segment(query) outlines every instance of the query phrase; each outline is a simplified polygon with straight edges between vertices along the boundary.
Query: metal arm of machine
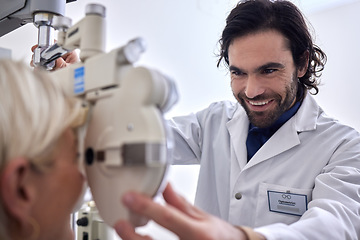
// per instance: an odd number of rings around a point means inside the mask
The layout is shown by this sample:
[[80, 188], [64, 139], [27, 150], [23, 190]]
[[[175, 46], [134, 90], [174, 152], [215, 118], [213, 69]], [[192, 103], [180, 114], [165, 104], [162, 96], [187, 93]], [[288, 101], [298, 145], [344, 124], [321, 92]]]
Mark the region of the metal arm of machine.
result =
[[54, 35], [53, 20], [55, 16], [60, 16], [64, 15], [65, 9], [65, 4], [77, 0], [4, 0], [0, 0], [0, 37], [28, 23], [33, 22], [38, 29], [38, 45], [34, 52], [34, 57], [33, 61], [35, 66], [42, 66], [52, 70], [54, 63], [49, 61], [45, 64], [40, 55], [45, 50], [54, 43]]

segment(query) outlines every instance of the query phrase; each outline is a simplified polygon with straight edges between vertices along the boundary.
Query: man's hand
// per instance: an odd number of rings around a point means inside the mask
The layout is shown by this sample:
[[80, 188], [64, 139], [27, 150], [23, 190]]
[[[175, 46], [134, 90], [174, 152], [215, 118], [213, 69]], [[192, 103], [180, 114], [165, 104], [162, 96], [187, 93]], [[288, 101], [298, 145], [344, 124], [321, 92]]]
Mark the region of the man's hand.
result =
[[[79, 58], [76, 52], [74, 51], [72, 51], [68, 53], [63, 55], [63, 56], [55, 60], [55, 66], [53, 70], [55, 70], [66, 67], [69, 64], [75, 63], [79, 61]], [[31, 51], [34, 52], [34, 51], [37, 46], [38, 45], [34, 45], [33, 47], [32, 45]], [[33, 67], [34, 67], [33, 60], [33, 56], [31, 59], [30, 65]]]
[[[208, 214], [193, 206], [182, 197], [176, 194], [169, 183], [163, 193], [163, 196], [167, 204], [163, 205], [156, 203], [150, 198], [135, 192], [130, 192], [124, 195], [122, 200], [123, 204], [133, 212], [153, 220], [159, 224], [177, 235], [182, 240], [200, 239], [215, 240], [225, 239], [230, 240], [246, 240], [247, 237], [243, 231], [218, 218]], [[120, 220], [115, 224], [114, 228], [123, 240], [150, 240], [150, 236], [143, 236], [136, 233], [134, 228], [128, 221]]]

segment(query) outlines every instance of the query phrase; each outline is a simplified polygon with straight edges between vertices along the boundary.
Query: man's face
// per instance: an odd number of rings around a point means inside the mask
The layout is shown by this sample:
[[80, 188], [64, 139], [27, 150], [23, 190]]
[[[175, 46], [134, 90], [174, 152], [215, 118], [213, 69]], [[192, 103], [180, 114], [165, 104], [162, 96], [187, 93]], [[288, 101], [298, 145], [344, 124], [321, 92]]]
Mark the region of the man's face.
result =
[[254, 125], [261, 128], [267, 127], [271, 125], [287, 110], [293, 105], [296, 99], [297, 88], [297, 78], [301, 77], [305, 74], [305, 70], [298, 70], [295, 66], [293, 61], [292, 54], [287, 43], [287, 39], [277, 31], [269, 30], [267, 31], [259, 32], [236, 38], [234, 40], [228, 49], [229, 65], [231, 77], [231, 86], [233, 93], [236, 98], [246, 111], [250, 121]]

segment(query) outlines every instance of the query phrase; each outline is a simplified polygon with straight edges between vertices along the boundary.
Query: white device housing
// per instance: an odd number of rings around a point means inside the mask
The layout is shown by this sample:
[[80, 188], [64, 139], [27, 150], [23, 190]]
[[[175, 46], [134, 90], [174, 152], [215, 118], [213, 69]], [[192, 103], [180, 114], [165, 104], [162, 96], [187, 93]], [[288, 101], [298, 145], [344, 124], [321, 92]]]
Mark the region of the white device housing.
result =
[[[87, 178], [92, 194], [100, 215], [109, 226], [113, 226], [118, 219], [128, 219], [136, 226], [144, 225], [147, 221], [137, 217], [128, 212], [121, 203], [121, 198], [124, 192], [131, 190], [141, 192], [151, 197], [155, 196], [161, 188], [169, 164], [171, 160], [171, 138], [163, 118], [163, 112], [171, 107], [177, 100], [177, 93], [174, 83], [158, 71], [144, 67], [136, 67], [132, 64], [137, 60], [144, 49], [144, 45], [142, 39], [135, 39], [124, 46], [104, 54], [105, 18], [105, 8], [100, 5], [88, 5], [86, 17], [70, 28], [60, 26], [59, 41], [41, 55], [53, 59], [52, 53], [57, 54], [59, 48], [69, 50], [79, 48], [81, 62], [77, 63], [51, 73], [52, 77], [61, 84], [65, 91], [82, 99], [85, 107], [89, 109], [89, 114], [86, 124], [86, 132], [85, 137], [80, 136], [80, 150], [84, 164]], [[55, 21], [61, 26], [62, 19]]]

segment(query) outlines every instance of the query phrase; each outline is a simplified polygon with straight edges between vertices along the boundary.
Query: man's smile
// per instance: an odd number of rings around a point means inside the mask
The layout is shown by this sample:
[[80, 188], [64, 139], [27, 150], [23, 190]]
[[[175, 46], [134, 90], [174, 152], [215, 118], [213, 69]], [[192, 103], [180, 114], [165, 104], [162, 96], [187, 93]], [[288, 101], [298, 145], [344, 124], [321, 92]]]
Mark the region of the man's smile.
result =
[[257, 101], [249, 100], [245, 100], [248, 106], [249, 110], [254, 111], [264, 111], [268, 109], [271, 106], [274, 101], [274, 99], [270, 99], [272, 100], [263, 100]]

